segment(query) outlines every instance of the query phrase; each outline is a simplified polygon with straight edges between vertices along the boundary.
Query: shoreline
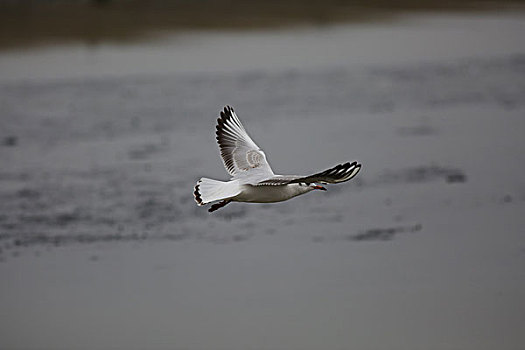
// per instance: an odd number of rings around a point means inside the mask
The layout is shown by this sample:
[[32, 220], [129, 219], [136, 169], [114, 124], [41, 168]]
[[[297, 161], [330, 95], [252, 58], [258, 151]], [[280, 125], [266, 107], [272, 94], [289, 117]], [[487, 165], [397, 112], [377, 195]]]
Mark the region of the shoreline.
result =
[[184, 1], [151, 1], [146, 3], [131, 1], [75, 2], [50, 1], [39, 3], [12, 2], [0, 6], [0, 53], [12, 49], [19, 49], [41, 45], [55, 45], [77, 43], [93, 44], [108, 43], [122, 43], [139, 41], [162, 33], [173, 34], [186, 31], [201, 30], [226, 31], [230, 30], [245, 31], [268, 29], [282, 29], [306, 26], [319, 26], [386, 21], [391, 21], [403, 15], [431, 13], [476, 13], [525, 11], [525, 1], [504, 1], [496, 3], [485, 1], [472, 1], [468, 0], [445, 4], [435, 1], [414, 2], [408, 1], [396, 2], [396, 6], [384, 1], [359, 1], [348, 4], [334, 1], [326, 2], [316, 1], [300, 2], [293, 0], [282, 2], [244, 2], [239, 0], [229, 1], [216, 0], [198, 4], [189, 3]]

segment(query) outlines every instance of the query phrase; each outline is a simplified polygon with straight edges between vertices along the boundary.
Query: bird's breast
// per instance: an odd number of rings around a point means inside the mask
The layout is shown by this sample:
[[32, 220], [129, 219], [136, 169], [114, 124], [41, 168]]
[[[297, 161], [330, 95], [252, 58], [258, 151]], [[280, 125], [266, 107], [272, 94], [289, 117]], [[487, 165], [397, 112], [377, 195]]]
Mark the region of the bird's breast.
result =
[[311, 189], [306, 187], [302, 187], [297, 184], [291, 184], [287, 185], [266, 185], [260, 186], [242, 185], [242, 192], [231, 200], [242, 202], [263, 203], [268, 203], [284, 201], [299, 195], [310, 191]]

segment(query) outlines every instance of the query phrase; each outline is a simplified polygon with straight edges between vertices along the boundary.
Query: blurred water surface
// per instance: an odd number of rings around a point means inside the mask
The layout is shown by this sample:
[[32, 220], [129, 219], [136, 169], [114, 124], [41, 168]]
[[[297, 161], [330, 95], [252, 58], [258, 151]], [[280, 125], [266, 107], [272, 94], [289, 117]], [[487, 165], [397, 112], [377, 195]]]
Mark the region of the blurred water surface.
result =
[[[347, 349], [520, 349], [525, 343], [521, 329], [525, 313], [523, 211], [525, 203], [524, 161], [525, 49], [521, 36], [525, 28], [525, 17], [518, 12], [501, 14], [408, 16], [397, 21], [296, 29], [228, 33], [194, 32], [126, 44], [69, 44], [9, 50], [0, 53], [0, 275], [4, 281], [0, 286], [0, 347], [8, 349]], [[355, 181], [283, 203], [268, 205], [232, 204], [212, 215], [193, 203], [192, 188], [199, 176], [226, 179], [213, 134], [216, 115], [225, 103], [234, 106], [252, 137], [265, 151], [276, 173], [305, 174], [356, 158], [365, 166]]]

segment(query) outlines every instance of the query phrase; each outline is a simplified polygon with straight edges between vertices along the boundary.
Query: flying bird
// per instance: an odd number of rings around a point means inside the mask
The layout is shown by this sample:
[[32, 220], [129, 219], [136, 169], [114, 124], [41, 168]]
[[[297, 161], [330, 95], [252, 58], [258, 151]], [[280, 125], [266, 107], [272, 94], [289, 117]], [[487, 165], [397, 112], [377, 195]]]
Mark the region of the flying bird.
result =
[[207, 178], [201, 178], [194, 187], [194, 195], [196, 203], [201, 206], [215, 202], [207, 211], [212, 212], [223, 207], [231, 202], [270, 203], [284, 201], [309, 192], [313, 190], [327, 190], [319, 184], [334, 184], [348, 181], [357, 175], [362, 165], [355, 161], [343, 163], [321, 172], [308, 176], [286, 175], [275, 175], [271, 168], [264, 153], [249, 136], [232, 107], [226, 106], [217, 120], [216, 135], [224, 165], [231, 177], [230, 181], [225, 182]]

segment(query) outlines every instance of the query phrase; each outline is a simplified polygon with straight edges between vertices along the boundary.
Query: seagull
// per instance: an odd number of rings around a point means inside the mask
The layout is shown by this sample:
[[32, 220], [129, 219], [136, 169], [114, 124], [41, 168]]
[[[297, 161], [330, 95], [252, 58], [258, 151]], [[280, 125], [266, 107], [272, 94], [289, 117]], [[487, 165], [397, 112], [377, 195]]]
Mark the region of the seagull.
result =
[[226, 105], [217, 120], [216, 131], [216, 136], [225, 168], [231, 176], [230, 181], [225, 182], [207, 178], [201, 178], [194, 187], [194, 197], [197, 204], [201, 206], [215, 202], [207, 211], [213, 212], [232, 202], [267, 203], [281, 202], [314, 190], [327, 190], [319, 184], [334, 184], [348, 181], [357, 175], [361, 168], [361, 164], [356, 161], [343, 163], [321, 172], [308, 176], [286, 175], [276, 175], [272, 170], [264, 153], [249, 136], [232, 107]]

